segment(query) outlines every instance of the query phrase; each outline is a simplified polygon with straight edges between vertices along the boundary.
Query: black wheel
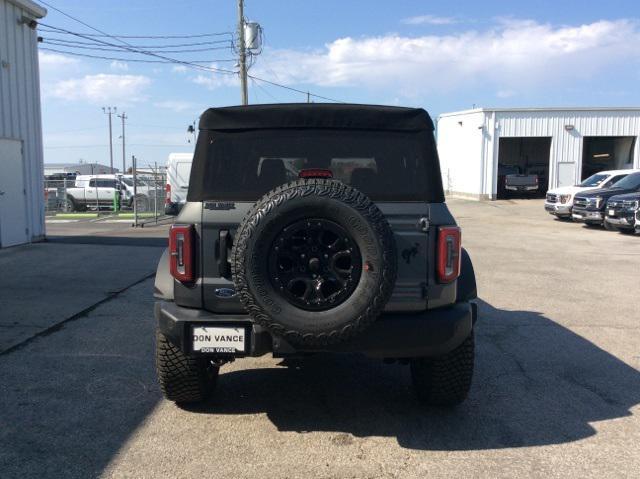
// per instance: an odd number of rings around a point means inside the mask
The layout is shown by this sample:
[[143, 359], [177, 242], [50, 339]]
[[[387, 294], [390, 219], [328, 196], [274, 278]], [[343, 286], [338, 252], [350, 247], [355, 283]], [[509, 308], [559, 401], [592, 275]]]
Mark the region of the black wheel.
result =
[[601, 223], [591, 222], [584, 222], [585, 226], [589, 228], [595, 228], [602, 227], [602, 225]]
[[375, 320], [390, 297], [396, 278], [396, 254], [393, 234], [385, 218], [375, 205], [361, 192], [336, 180], [297, 180], [274, 189], [257, 202], [244, 219], [238, 231], [232, 254], [233, 278], [242, 303], [255, 320], [275, 334], [286, 338], [291, 344], [317, 346], [334, 344], [352, 337], [363, 330]]
[[62, 207], [64, 212], [73, 212], [77, 209], [74, 201], [72, 197], [68, 196], [67, 196], [63, 202]]
[[144, 213], [149, 211], [150, 207], [148, 198], [144, 196], [139, 196], [134, 199], [135, 203], [136, 212], [139, 213]]
[[176, 347], [160, 332], [156, 332], [156, 368], [159, 384], [165, 398], [180, 404], [194, 403], [203, 401], [210, 397], [216, 385], [219, 369], [208, 360], [204, 358], [196, 358], [185, 355], [180, 349]]
[[619, 231], [619, 229], [615, 226], [611, 224], [605, 220], [603, 224], [604, 224], [604, 228], [609, 231]]
[[464, 401], [468, 395], [471, 386], [474, 366], [474, 337], [473, 333], [456, 349], [445, 355], [433, 358], [415, 358], [411, 361], [410, 365], [413, 388], [419, 399], [426, 404], [436, 406], [454, 406]]

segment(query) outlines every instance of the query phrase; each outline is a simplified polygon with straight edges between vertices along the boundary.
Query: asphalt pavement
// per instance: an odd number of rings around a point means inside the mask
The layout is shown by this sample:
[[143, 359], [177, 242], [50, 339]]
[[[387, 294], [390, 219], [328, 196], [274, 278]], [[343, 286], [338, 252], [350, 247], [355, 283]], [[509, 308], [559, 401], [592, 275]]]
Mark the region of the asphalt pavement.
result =
[[[54, 247], [69, 247], [65, 256], [84, 247], [107, 251], [105, 241], [142, 243], [110, 246], [140, 252], [136, 274], [91, 290], [94, 306], [82, 313], [0, 355], [0, 477], [214, 477], [219, 478], [402, 477], [636, 477], [640, 467], [640, 336], [638, 321], [640, 238], [553, 220], [543, 210], [539, 199], [482, 203], [452, 200], [450, 206], [463, 228], [463, 243], [473, 258], [479, 285], [480, 319], [477, 328], [477, 366], [470, 398], [456, 410], [422, 408], [412, 396], [407, 368], [357, 356], [319, 355], [300, 361], [283, 361], [268, 357], [239, 360], [222, 368], [215, 400], [187, 411], [161, 399], [155, 380], [153, 358], [152, 279], [144, 279], [157, 260], [159, 246], [142, 244], [162, 237], [164, 231], [129, 231], [118, 225], [78, 233], [77, 226], [56, 225], [61, 236]], [[51, 297], [42, 292], [28, 300], [42, 310], [51, 309]], [[16, 305], [29, 289], [28, 281], [10, 290]], [[55, 273], [44, 254], [39, 258], [43, 277]], [[37, 244], [13, 252], [33, 258]], [[128, 268], [106, 261], [97, 269], [108, 270]], [[60, 321], [68, 317], [64, 305], [55, 303]]]

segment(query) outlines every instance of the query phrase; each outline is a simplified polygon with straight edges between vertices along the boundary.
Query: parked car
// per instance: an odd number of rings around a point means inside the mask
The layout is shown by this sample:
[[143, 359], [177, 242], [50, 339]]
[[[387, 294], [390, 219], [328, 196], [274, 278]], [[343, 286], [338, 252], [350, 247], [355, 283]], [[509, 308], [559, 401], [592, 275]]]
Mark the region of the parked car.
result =
[[534, 174], [523, 174], [521, 168], [515, 165], [499, 165], [498, 172], [498, 191], [505, 196], [511, 193], [517, 192], [524, 193], [536, 193], [539, 189], [539, 182], [538, 175]]
[[[220, 366], [235, 359], [272, 353], [274, 357], [303, 356], [314, 352], [358, 353], [410, 364], [413, 386], [419, 398], [429, 404], [452, 406], [464, 400], [470, 388], [474, 363], [474, 326], [477, 318], [475, 277], [471, 260], [461, 245], [461, 232], [445, 202], [431, 118], [423, 109], [339, 104], [290, 104], [213, 108], [202, 114], [188, 197], [169, 234], [169, 245], [158, 265], [155, 284], [157, 330], [156, 365], [159, 382], [165, 397], [178, 403], [200, 402], [211, 394]], [[287, 182], [292, 171], [296, 172], [296, 180]]]
[[640, 192], [613, 196], [608, 199], [605, 210], [605, 224], [612, 229], [620, 231], [633, 233], [636, 228], [636, 219], [640, 210]]
[[167, 161], [166, 168], [167, 179], [165, 189], [165, 214], [172, 215], [178, 214], [187, 199], [187, 195], [191, 170], [193, 159], [193, 154], [189, 153], [171, 153]]
[[545, 210], [551, 214], [561, 219], [571, 219], [574, 197], [576, 194], [599, 189], [604, 189], [609, 188], [629, 174], [640, 170], [630, 170], [612, 170], [599, 172], [582, 181], [579, 185], [560, 187], [547, 191], [545, 205]]
[[631, 193], [635, 193], [640, 191], [640, 172], [634, 172], [618, 182], [610, 188], [592, 190], [584, 193], [580, 193], [575, 196], [572, 217], [576, 221], [583, 222], [589, 226], [603, 225], [611, 230], [611, 228], [608, 223], [604, 223], [605, 211], [607, 200], [613, 196]]

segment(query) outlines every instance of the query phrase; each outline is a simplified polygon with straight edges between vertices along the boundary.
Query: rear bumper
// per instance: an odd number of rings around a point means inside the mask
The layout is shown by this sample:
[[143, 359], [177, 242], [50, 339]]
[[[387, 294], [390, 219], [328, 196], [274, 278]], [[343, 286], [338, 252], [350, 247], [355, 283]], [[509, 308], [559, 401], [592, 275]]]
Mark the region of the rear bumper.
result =
[[530, 193], [536, 192], [540, 189], [538, 185], [514, 185], [516, 186], [509, 185], [505, 185], [505, 189], [509, 191], [528, 192], [532, 192]]
[[321, 349], [295, 349], [280, 337], [272, 336], [270, 332], [253, 322], [248, 315], [216, 314], [203, 310], [180, 307], [169, 301], [158, 301], [155, 305], [155, 315], [159, 329], [169, 340], [173, 344], [187, 354], [203, 354], [193, 352], [191, 341], [191, 329], [192, 325], [227, 326], [245, 327], [248, 341], [246, 354], [237, 353], [232, 355], [237, 357], [250, 356], [254, 357], [261, 356], [270, 352], [275, 356], [282, 356], [300, 353], [324, 351], [337, 352], [359, 352], [372, 357], [389, 358], [404, 358], [442, 355], [451, 351], [460, 345], [469, 335], [477, 318], [477, 305], [473, 302], [461, 302], [449, 307], [432, 310], [418, 314], [383, 314], [377, 321], [361, 334], [347, 342]]

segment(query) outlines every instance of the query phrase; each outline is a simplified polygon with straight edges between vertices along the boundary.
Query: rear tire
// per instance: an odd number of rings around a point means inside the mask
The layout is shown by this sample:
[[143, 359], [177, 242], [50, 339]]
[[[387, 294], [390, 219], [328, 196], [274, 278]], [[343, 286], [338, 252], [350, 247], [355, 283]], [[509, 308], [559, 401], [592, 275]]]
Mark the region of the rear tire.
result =
[[156, 335], [156, 368], [159, 385], [166, 399], [173, 401], [180, 405], [201, 402], [209, 398], [214, 391], [218, 376], [219, 368], [206, 359], [187, 356], [181, 350], [170, 343], [166, 337], [157, 330]]
[[[135, 203], [135, 208], [137, 213], [145, 213], [149, 211], [150, 209], [150, 205], [149, 200], [147, 197], [143, 196], [139, 196], [134, 199]], [[133, 207], [133, 202], [132, 204], [132, 209]]]
[[462, 344], [452, 351], [442, 356], [433, 358], [414, 358], [410, 365], [413, 388], [419, 400], [427, 405], [443, 407], [452, 407], [464, 401], [468, 395], [472, 381], [474, 366], [474, 354], [475, 344], [473, 331]]

